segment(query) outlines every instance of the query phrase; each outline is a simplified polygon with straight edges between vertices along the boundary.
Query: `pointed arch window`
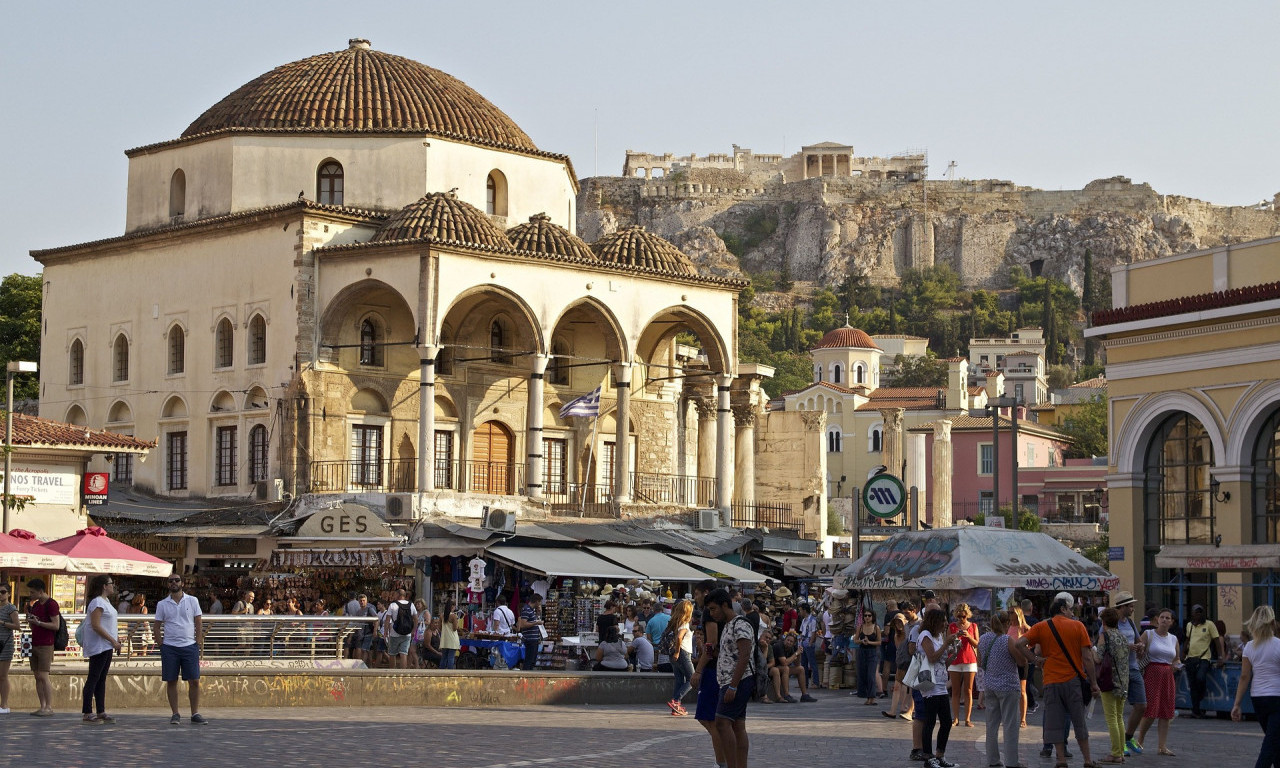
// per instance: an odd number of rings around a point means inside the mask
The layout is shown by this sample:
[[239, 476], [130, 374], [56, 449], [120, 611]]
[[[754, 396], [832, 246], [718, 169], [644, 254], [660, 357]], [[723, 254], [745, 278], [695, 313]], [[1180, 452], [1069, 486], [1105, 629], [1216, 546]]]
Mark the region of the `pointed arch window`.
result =
[[216, 325], [215, 338], [215, 368], [231, 368], [234, 361], [234, 332], [231, 322], [228, 318], [224, 318]]
[[269, 462], [268, 457], [268, 435], [266, 427], [262, 423], [252, 427], [249, 434], [250, 462], [250, 482], [256, 483], [266, 481], [268, 477]]
[[834, 364], [832, 371], [832, 383], [838, 384], [842, 384], [842, 366], [839, 364]]
[[169, 375], [182, 374], [185, 370], [185, 333], [180, 326], [174, 325], [169, 331], [167, 340], [168, 354], [167, 372]]
[[115, 383], [129, 381], [129, 342], [126, 336], [122, 333], [117, 336], [113, 345], [113, 356], [112, 379]]
[[176, 169], [171, 177], [169, 208], [169, 214], [171, 221], [178, 222], [185, 215], [186, 187], [185, 172], [181, 169]]
[[383, 352], [381, 343], [382, 333], [378, 324], [373, 318], [365, 318], [362, 322], [360, 328], [360, 365], [367, 366], [383, 366]]
[[266, 327], [265, 320], [262, 315], [256, 313], [249, 323], [248, 345], [248, 364], [252, 365], [265, 364], [266, 360]]
[[69, 354], [69, 366], [68, 381], [69, 385], [83, 385], [84, 381], [84, 345], [80, 339], [76, 339], [72, 342]]
[[327, 160], [319, 166], [317, 173], [317, 201], [322, 204], [331, 205], [344, 205], [344, 171], [342, 165], [334, 160]]

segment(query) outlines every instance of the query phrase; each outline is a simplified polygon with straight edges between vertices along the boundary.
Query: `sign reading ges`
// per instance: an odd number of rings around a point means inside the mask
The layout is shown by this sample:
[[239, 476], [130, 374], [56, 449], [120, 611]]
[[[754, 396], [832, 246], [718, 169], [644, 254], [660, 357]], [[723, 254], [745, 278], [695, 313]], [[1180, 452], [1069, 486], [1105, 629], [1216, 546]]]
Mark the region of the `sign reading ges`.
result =
[[895, 517], [903, 511], [906, 503], [906, 492], [903, 483], [895, 476], [888, 474], [878, 474], [868, 480], [862, 491], [862, 497], [863, 505], [871, 515], [884, 519]]
[[84, 483], [83, 492], [86, 505], [101, 505], [107, 503], [109, 487], [109, 473], [103, 473], [89, 472], [84, 475]]
[[298, 537], [333, 538], [384, 538], [394, 536], [389, 526], [381, 517], [366, 507], [355, 505], [344, 505], [336, 508], [323, 510], [314, 514], [303, 523], [298, 532]]

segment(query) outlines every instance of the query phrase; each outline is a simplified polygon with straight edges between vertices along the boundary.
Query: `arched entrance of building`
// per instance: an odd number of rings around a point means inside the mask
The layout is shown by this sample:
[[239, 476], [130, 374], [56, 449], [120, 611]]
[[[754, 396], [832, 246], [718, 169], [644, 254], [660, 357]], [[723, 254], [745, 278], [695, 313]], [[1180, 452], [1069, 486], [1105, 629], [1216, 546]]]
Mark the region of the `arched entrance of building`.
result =
[[488, 421], [478, 426], [472, 434], [471, 445], [471, 458], [468, 469], [468, 489], [475, 492], [497, 494], [513, 494], [514, 470], [513, 462], [514, 442], [512, 431], [505, 425], [496, 421]]

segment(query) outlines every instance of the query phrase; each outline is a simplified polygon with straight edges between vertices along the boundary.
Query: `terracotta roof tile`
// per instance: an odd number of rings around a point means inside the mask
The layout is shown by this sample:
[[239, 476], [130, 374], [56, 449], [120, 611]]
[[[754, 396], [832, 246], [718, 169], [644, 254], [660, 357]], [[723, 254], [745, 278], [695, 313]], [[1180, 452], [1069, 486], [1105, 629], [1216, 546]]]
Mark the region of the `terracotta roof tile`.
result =
[[1101, 377], [1097, 377], [1074, 384], [1068, 388], [1071, 388], [1106, 389], [1108, 385], [1105, 376]]
[[516, 249], [543, 254], [573, 257], [586, 260], [599, 260], [586, 242], [564, 228], [554, 224], [544, 212], [531, 216], [528, 222], [507, 230], [506, 237]]
[[455, 134], [501, 148], [537, 150], [532, 140], [504, 113], [463, 82], [443, 72], [405, 58], [370, 49], [368, 41], [353, 39], [345, 50], [318, 55], [280, 66], [248, 82], [205, 111], [183, 133], [184, 138], [228, 129], [323, 130], [358, 133], [405, 129], [427, 133]]
[[642, 227], [632, 226], [598, 239], [591, 247], [601, 261], [649, 269], [661, 273], [677, 275], [698, 275], [698, 271], [689, 258], [669, 242], [658, 236], [647, 232]]
[[156, 443], [143, 441], [130, 436], [89, 428], [14, 412], [13, 441], [14, 445], [43, 446], [81, 447], [135, 451], [144, 451], [155, 447]]
[[1094, 327], [1216, 309], [1263, 301], [1280, 299], [1280, 282], [1263, 284], [1154, 302], [1107, 310], [1100, 310], [1092, 313], [1092, 323]]
[[930, 397], [936, 397], [942, 388], [936, 387], [881, 387], [871, 392], [870, 396], [873, 401], [879, 399], [896, 399]]
[[906, 410], [932, 410], [941, 408], [937, 396], [929, 398], [906, 398], [873, 400], [859, 406], [854, 410], [863, 411], [878, 411], [885, 408], [902, 408]]
[[833, 348], [856, 348], [881, 350], [870, 335], [859, 329], [847, 325], [843, 327], [834, 329], [825, 334], [821, 340], [815, 345], [814, 349]]
[[[974, 417], [962, 412], [944, 417], [952, 422], [952, 430], [983, 430], [990, 431], [992, 427], [992, 421], [990, 417]], [[1036, 422], [1018, 419], [1018, 432], [1027, 432], [1042, 436], [1064, 440], [1070, 439], [1067, 436]], [[909, 431], [931, 431], [936, 422], [927, 422], [907, 429]], [[1011, 428], [1012, 422], [1008, 417], [1001, 415], [999, 421], [1001, 431]]]
[[852, 388], [848, 388], [826, 381], [810, 383], [804, 387], [782, 393], [785, 396], [805, 391], [813, 387], [820, 387], [832, 390], [842, 394], [860, 394], [865, 396], [868, 389], [862, 385], [856, 385]]
[[492, 248], [511, 249], [512, 245], [505, 235], [486, 214], [450, 193], [429, 193], [392, 215], [371, 239], [373, 243], [403, 242], [429, 239], [438, 242], [450, 242]]

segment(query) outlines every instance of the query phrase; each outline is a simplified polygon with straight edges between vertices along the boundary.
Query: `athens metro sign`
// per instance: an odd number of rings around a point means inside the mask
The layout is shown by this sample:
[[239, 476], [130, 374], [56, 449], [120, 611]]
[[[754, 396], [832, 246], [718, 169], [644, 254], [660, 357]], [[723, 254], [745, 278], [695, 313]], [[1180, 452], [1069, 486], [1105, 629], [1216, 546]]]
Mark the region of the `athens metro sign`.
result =
[[902, 512], [906, 503], [906, 493], [905, 488], [901, 480], [894, 476], [886, 473], [873, 476], [867, 482], [862, 490], [862, 500], [864, 508], [872, 515], [878, 518], [886, 519], [894, 517]]

